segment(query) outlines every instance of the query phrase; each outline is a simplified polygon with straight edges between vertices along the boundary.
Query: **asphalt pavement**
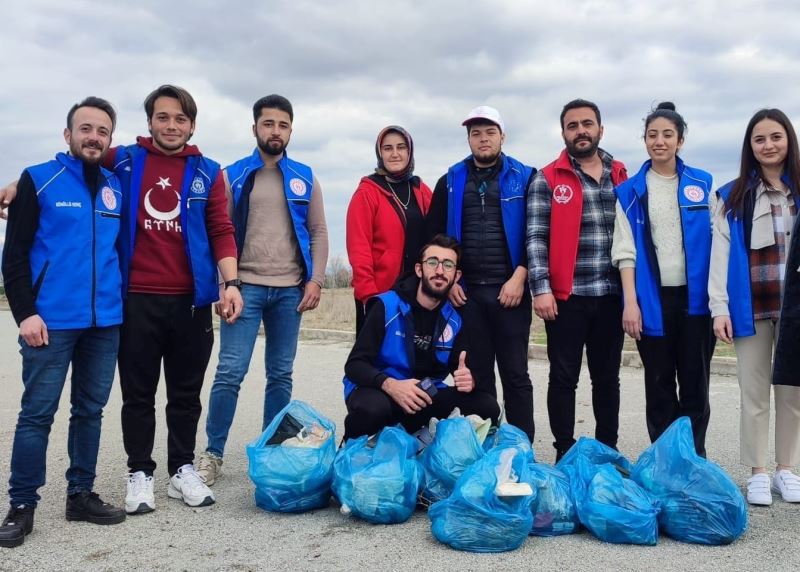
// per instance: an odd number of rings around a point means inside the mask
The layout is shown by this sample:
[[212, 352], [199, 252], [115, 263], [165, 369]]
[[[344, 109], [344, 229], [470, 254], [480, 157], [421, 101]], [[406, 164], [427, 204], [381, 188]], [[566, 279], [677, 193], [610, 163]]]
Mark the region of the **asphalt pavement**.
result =
[[[300, 570], [595, 570], [796, 570], [800, 568], [800, 505], [790, 505], [777, 498], [771, 507], [751, 508], [749, 530], [732, 546], [710, 547], [679, 543], [663, 536], [655, 547], [608, 545], [586, 533], [554, 538], [531, 537], [516, 551], [493, 555], [458, 552], [435, 541], [426, 512], [420, 510], [404, 525], [371, 525], [342, 515], [335, 506], [301, 515], [270, 514], [255, 507], [253, 487], [247, 475], [246, 443], [258, 437], [262, 418], [264, 379], [264, 339], [259, 337], [249, 373], [242, 386], [238, 408], [226, 450], [223, 476], [214, 486], [217, 504], [197, 510], [167, 497], [165, 403], [163, 381], [158, 392], [158, 423], [154, 457], [159, 466], [156, 472], [156, 512], [129, 518], [120, 525], [106, 527], [64, 520], [67, 421], [69, 406], [68, 381], [52, 431], [48, 456], [47, 484], [43, 487], [34, 530], [21, 548], [0, 549], [0, 570], [278, 570], [294, 572]], [[345, 413], [340, 376], [350, 346], [342, 341], [316, 340], [301, 341], [295, 365], [295, 398], [306, 401], [336, 422], [341, 435]], [[735, 377], [713, 375], [711, 387], [712, 413], [707, 442], [709, 458], [719, 463], [742, 486], [750, 470], [738, 464], [738, 425], [739, 393]], [[22, 387], [16, 328], [9, 312], [0, 310], [0, 483], [7, 483], [11, 447]], [[120, 390], [116, 383], [104, 419], [96, 489], [108, 502], [123, 505], [127, 472], [120, 428]], [[641, 368], [623, 368], [619, 449], [633, 462], [648, 444], [644, 417], [644, 392]], [[555, 458], [546, 413], [547, 362], [532, 359], [529, 368], [535, 389], [536, 457], [551, 464]], [[578, 393], [576, 435], [593, 435], [590, 382], [584, 369]], [[202, 394], [205, 405], [216, 365], [216, 345]], [[198, 430], [197, 451], [205, 447], [204, 413]]]

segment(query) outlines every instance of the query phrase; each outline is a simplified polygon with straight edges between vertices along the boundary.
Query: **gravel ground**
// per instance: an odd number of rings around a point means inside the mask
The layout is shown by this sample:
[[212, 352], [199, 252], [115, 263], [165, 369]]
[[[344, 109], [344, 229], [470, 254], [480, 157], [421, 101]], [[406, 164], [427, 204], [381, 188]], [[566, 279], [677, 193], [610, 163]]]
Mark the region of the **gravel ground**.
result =
[[[259, 338], [251, 370], [242, 387], [238, 410], [227, 446], [223, 476], [214, 487], [218, 504], [194, 510], [166, 496], [167, 477], [162, 467], [156, 473], [156, 511], [110, 527], [64, 521], [68, 390], [52, 430], [48, 461], [48, 484], [41, 489], [42, 500], [37, 510], [35, 530], [18, 549], [0, 549], [0, 570], [394, 570], [600, 570], [742, 570], [799, 569], [800, 561], [797, 532], [800, 528], [800, 508], [777, 499], [772, 507], [750, 509], [750, 530], [732, 546], [708, 547], [678, 543], [662, 536], [655, 548], [604, 544], [587, 533], [549, 539], [530, 537], [518, 551], [486, 556], [455, 551], [433, 540], [427, 515], [419, 510], [407, 524], [389, 526], [372, 525], [342, 516], [336, 507], [301, 515], [274, 515], [255, 508], [244, 446], [258, 435], [263, 405], [263, 338]], [[345, 343], [316, 340], [300, 343], [295, 372], [295, 397], [309, 402], [343, 428], [344, 411], [340, 379], [349, 347]], [[742, 485], [748, 472], [738, 464], [738, 388], [734, 377], [714, 376], [711, 389], [712, 419], [708, 434], [708, 452]], [[0, 468], [0, 482], [7, 483], [10, 452], [21, 390], [20, 367], [15, 327], [8, 311], [0, 311]], [[106, 411], [96, 487], [107, 501], [124, 504], [126, 468], [119, 421], [120, 393], [116, 385]], [[644, 419], [644, 394], [641, 369], [622, 369], [622, 408], [620, 418], [620, 450], [633, 461], [648, 444]], [[530, 369], [535, 388], [537, 432], [535, 450], [538, 460], [552, 463], [554, 456], [546, 413], [547, 362], [530, 361]], [[584, 370], [579, 390], [576, 434], [592, 435], [593, 423], [588, 376]], [[166, 466], [166, 436], [163, 415], [163, 383], [159, 393], [158, 429], [154, 456], [160, 467]], [[216, 364], [216, 354], [210, 366], [203, 397], [205, 404]], [[198, 451], [205, 445], [204, 416], [198, 434]]]

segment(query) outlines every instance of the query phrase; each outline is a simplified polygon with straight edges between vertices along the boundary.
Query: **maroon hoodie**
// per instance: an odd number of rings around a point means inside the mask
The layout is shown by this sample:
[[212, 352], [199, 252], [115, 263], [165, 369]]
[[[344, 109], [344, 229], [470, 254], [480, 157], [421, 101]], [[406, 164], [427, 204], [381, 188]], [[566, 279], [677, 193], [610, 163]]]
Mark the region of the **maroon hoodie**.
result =
[[[191, 294], [194, 290], [193, 281], [180, 225], [180, 194], [187, 157], [201, 154], [197, 146], [187, 145], [178, 153], [167, 155], [153, 145], [152, 138], [138, 137], [136, 142], [147, 151], [139, 196], [136, 237], [130, 268], [128, 291], [136, 293], [171, 294]], [[227, 201], [221, 169], [212, 186], [206, 208], [206, 226], [214, 258], [217, 262], [223, 258], [237, 256], [233, 226], [227, 214]], [[115, 149], [105, 159], [106, 164], [114, 162]]]

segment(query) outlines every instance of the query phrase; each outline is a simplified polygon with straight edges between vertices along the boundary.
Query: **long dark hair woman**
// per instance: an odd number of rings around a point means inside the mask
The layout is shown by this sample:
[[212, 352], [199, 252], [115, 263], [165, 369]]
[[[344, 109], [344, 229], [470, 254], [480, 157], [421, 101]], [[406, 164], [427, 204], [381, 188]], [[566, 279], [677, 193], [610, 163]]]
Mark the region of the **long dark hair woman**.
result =
[[401, 127], [393, 125], [383, 128], [378, 135], [375, 147], [377, 166], [374, 173], [362, 178], [348, 206], [346, 226], [346, 243], [349, 261], [353, 272], [353, 283], [356, 311], [356, 333], [360, 331], [364, 319], [366, 303], [373, 296], [389, 290], [401, 275], [412, 272], [420, 250], [424, 243], [424, 219], [431, 201], [431, 189], [414, 174], [413, 141], [409, 133]]
[[[800, 478], [792, 472], [800, 460], [800, 390], [797, 369], [787, 376], [788, 354], [797, 354], [799, 346], [788, 347], [784, 344], [797, 339], [797, 306], [787, 308], [788, 299], [784, 299], [785, 286], [791, 286], [796, 297], [799, 259], [795, 225], [800, 185], [800, 152], [795, 131], [788, 117], [779, 109], [762, 109], [751, 118], [744, 136], [739, 177], [718, 190], [720, 201], [715, 213], [709, 294], [715, 335], [724, 342], [733, 343], [736, 351], [741, 400], [740, 423], [740, 461], [751, 468], [752, 477], [748, 480], [747, 497], [750, 504], [771, 505], [773, 492], [778, 492], [786, 502], [800, 502]], [[771, 480], [767, 471], [770, 409], [774, 347], [781, 329], [774, 390], [776, 471]], [[786, 325], [794, 330], [792, 337], [788, 331], [783, 341]], [[785, 323], [784, 312], [792, 315]]]
[[711, 244], [709, 202], [713, 178], [705, 171], [685, 164], [678, 154], [684, 142], [686, 123], [671, 102], [663, 102], [645, 118], [644, 143], [650, 159], [644, 163], [638, 173], [615, 189], [618, 199], [614, 238], [612, 248], [612, 261], [620, 270], [624, 296], [623, 329], [635, 339], [644, 368], [647, 427], [651, 441], [655, 441], [677, 417], [687, 416], [691, 419], [695, 448], [698, 454], [705, 456], [705, 437], [710, 416], [709, 393], [710, 362], [714, 347], [707, 289]]

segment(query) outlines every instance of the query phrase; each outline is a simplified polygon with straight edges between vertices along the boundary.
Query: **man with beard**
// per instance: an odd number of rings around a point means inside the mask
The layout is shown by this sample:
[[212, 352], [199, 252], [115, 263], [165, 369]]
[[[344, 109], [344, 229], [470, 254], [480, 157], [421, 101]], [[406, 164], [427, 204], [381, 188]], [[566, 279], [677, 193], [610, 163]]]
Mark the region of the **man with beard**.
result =
[[[197, 425], [201, 411], [200, 394], [213, 343], [210, 304], [221, 299], [218, 312], [231, 324], [241, 312], [242, 302], [237, 279], [236, 248], [233, 227], [226, 211], [225, 184], [218, 164], [202, 155], [196, 146], [186, 144], [194, 132], [198, 106], [186, 89], [171, 85], [162, 85], [148, 95], [144, 103], [151, 138], [139, 137], [135, 145], [116, 147], [105, 156], [104, 165], [114, 171], [121, 183], [119, 247], [123, 292], [126, 296], [123, 325], [120, 332], [118, 360], [123, 401], [122, 429], [129, 470], [125, 510], [129, 514], [147, 513], [155, 509], [152, 452], [155, 435], [155, 397], [163, 363], [167, 400], [169, 495], [193, 507], [213, 504], [214, 495], [193, 470]], [[0, 205], [11, 203], [16, 195], [15, 182], [0, 191]], [[225, 283], [218, 289], [217, 269]]]
[[24, 390], [12, 449], [9, 485], [10, 509], [0, 528], [0, 547], [19, 546], [32, 529], [35, 509], [40, 498], [37, 491], [45, 482], [48, 438], [70, 364], [72, 368], [68, 452], [66, 519], [101, 524], [118, 524], [126, 518], [123, 510], [103, 502], [93, 490], [100, 439], [102, 413], [113, 383], [122, 314], [121, 279], [116, 243], [120, 228], [121, 193], [119, 179], [99, 165], [109, 148], [117, 114], [107, 101], [90, 96], [69, 110], [64, 137], [70, 153], [59, 153], [53, 161], [27, 168], [19, 179], [17, 196], [10, 208], [2, 266], [8, 302], [19, 328]]
[[262, 430], [291, 401], [292, 373], [302, 313], [317, 308], [327, 263], [328, 241], [321, 188], [310, 167], [289, 158], [285, 151], [292, 132], [293, 111], [291, 103], [284, 97], [273, 94], [259, 99], [253, 106], [254, 125], [252, 129], [258, 145], [252, 154], [227, 167], [225, 173], [229, 213], [234, 223], [239, 256], [238, 269], [244, 306], [241, 316], [236, 324], [221, 324], [219, 362], [211, 391], [206, 427], [208, 445], [197, 461], [197, 471], [209, 487], [220, 474], [225, 444], [234, 417], [240, 386], [248, 370], [259, 327], [263, 320], [266, 339], [265, 363], [266, 377]]
[[528, 369], [528, 344], [531, 322], [531, 300], [527, 282], [527, 264], [525, 247], [526, 195], [530, 180], [535, 170], [501, 152], [505, 137], [505, 127], [498, 110], [487, 106], [479, 106], [471, 111], [462, 124], [466, 127], [471, 155], [451, 167], [436, 185], [426, 223], [428, 234], [446, 233], [460, 242], [463, 249], [463, 280], [452, 287], [449, 297], [452, 306], [462, 308], [471, 368], [482, 389], [496, 396], [494, 365], [496, 360], [501, 380], [507, 421], [523, 430], [531, 441], [534, 437], [533, 394]]
[[618, 272], [611, 264], [611, 249], [614, 227], [616, 199], [613, 188], [627, 178], [625, 166], [599, 147], [603, 132], [598, 106], [589, 101], [579, 99], [566, 103], [561, 114], [562, 136], [566, 146], [558, 159], [537, 173], [529, 189], [527, 240], [530, 285], [534, 296], [534, 312], [545, 321], [549, 362], [548, 413], [558, 461], [574, 443], [575, 395], [585, 346], [592, 387], [592, 400], [596, 425], [595, 438], [613, 448], [617, 445], [620, 395], [619, 372], [623, 340], [621, 286]]
[[[345, 439], [375, 434], [384, 427], [401, 423], [407, 431], [413, 432], [425, 425], [432, 417], [446, 418], [456, 406], [463, 415], [474, 414], [497, 422], [499, 407], [494, 396], [477, 388], [470, 369], [466, 365], [466, 352], [463, 348], [460, 317], [446, 297], [462, 275], [458, 267], [461, 247], [450, 236], [436, 235], [422, 250], [413, 275], [400, 280], [393, 290], [377, 296], [369, 303], [365, 321], [345, 366], [344, 393], [348, 414], [345, 419]], [[453, 374], [454, 386], [443, 384], [449, 372]]]

